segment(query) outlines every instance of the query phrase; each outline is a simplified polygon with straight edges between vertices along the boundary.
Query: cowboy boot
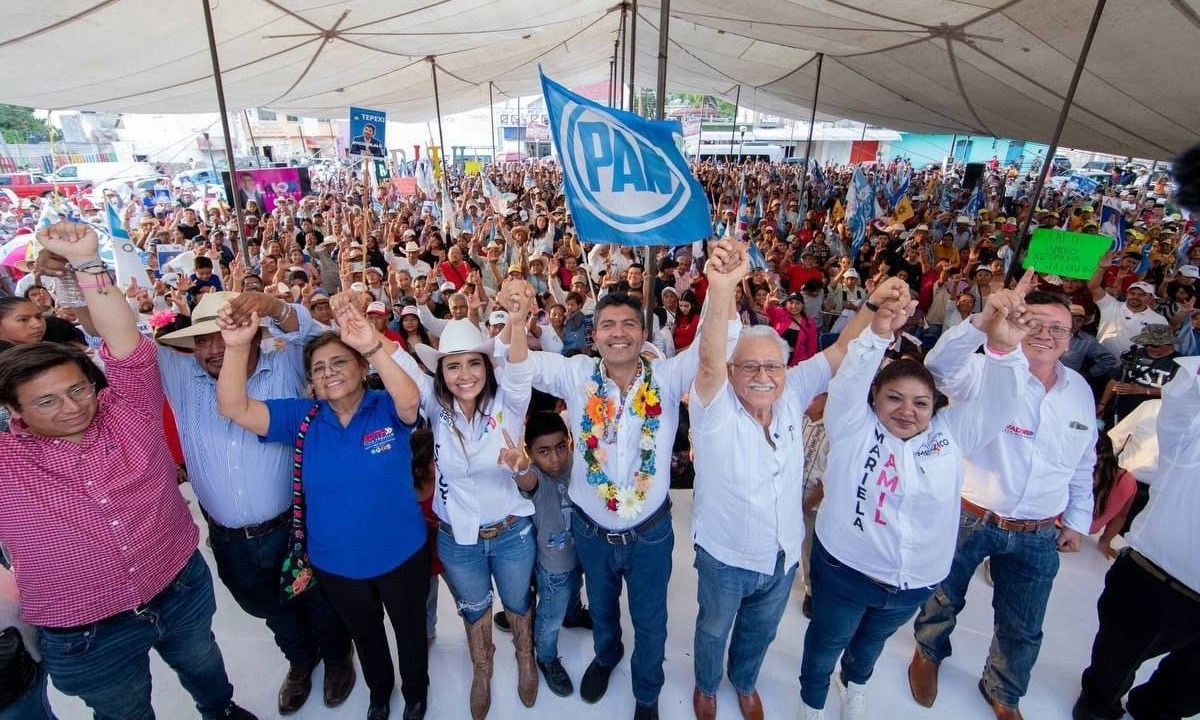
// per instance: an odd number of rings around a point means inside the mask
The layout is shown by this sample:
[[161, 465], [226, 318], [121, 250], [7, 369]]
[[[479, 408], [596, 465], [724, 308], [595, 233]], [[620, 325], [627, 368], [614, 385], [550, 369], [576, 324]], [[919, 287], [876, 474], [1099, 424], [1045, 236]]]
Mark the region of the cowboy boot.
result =
[[518, 672], [518, 694], [523, 704], [527, 707], [532, 707], [536, 700], [539, 684], [537, 668], [534, 657], [533, 640], [533, 610], [531, 609], [524, 615], [518, 616], [510, 610], [506, 612], [513, 630], [513, 642], [515, 647]]
[[495, 649], [492, 639], [492, 612], [490, 609], [474, 623], [469, 623], [464, 619], [467, 635], [468, 647], [473, 667], [473, 678], [470, 693], [470, 708], [472, 720], [483, 720], [487, 716], [490, 706], [490, 684], [493, 671], [493, 661]]

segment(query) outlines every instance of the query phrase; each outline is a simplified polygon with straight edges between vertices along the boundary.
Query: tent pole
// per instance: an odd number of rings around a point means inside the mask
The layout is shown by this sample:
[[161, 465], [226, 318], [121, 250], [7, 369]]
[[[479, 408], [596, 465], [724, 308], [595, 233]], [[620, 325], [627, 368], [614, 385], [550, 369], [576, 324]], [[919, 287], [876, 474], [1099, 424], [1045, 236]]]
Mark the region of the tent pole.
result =
[[[436, 59], [433, 55], [427, 58], [431, 64], [432, 79], [433, 85], [435, 104], [435, 111], [437, 119], [438, 135], [440, 148], [439, 159], [439, 163], [444, 169], [446, 156], [446, 150], [443, 133], [442, 118], [440, 110], [440, 99], [438, 87], [436, 67]], [[446, 173], [442, 170], [438, 173], [444, 178]]]
[[233, 205], [238, 226], [238, 241], [245, 264], [250, 268], [251, 262], [243, 234], [246, 226], [244, 213], [239, 192], [235, 191], [238, 186], [236, 174], [236, 164], [232, 144], [232, 137], [227, 112], [213, 22], [210, 0], [201, 0], [203, 9], [220, 119], [223, 131], [223, 137], [230, 175], [230, 186], [235, 189], [230, 199]]
[[619, 54], [619, 74], [617, 78], [616, 86], [613, 91], [614, 97], [613, 107], [620, 109], [624, 107], [624, 88], [626, 68], [626, 55], [628, 47], [627, 39], [628, 3], [622, 3], [618, 39], [620, 47]]
[[[655, 118], [660, 121], [665, 119], [666, 86], [668, 67], [670, 0], [660, 0], [659, 36], [655, 110]], [[647, 340], [653, 337], [654, 312], [658, 299], [653, 291], [655, 286], [654, 278], [657, 274], [657, 260], [658, 246], [652, 245], [646, 248], [646, 259], [643, 286], [643, 299], [645, 304]]]
[[494, 104], [493, 89], [494, 83], [489, 80], [489, 103], [491, 131], [491, 143], [493, 152], [492, 159], [493, 166], [498, 163], [496, 139], [495, 113]]
[[805, 161], [801, 176], [799, 204], [802, 214], [801, 219], [802, 223], [808, 209], [807, 196], [807, 183], [809, 171], [809, 166], [812, 161], [811, 153], [816, 111], [822, 74], [823, 60], [823, 53], [817, 53], [818, 62], [806, 144]]
[[628, 111], [634, 112], [636, 95], [635, 88], [635, 81], [637, 42], [638, 0], [632, 0], [632, 13], [629, 23], [629, 67], [628, 84], [629, 100]]
[[1008, 271], [1006, 281], [1015, 277], [1023, 252], [1027, 244], [1027, 233], [1034, 211], [1040, 204], [1042, 191], [1052, 165], [1073, 100], [1081, 76], [1107, 0], [1097, 0], [1094, 12], [1077, 61], [1074, 72], [1064, 99], [1050, 144], [1046, 152], [1046, 160], [1043, 164], [1032, 192], [1029, 209], [1019, 220], [1019, 224], [1013, 258]]
[[243, 108], [242, 115], [247, 127], [247, 131], [250, 136], [252, 145], [254, 149], [253, 152], [256, 166], [261, 168], [260, 151], [257, 141], [255, 137], [250, 119], [249, 120], [248, 110], [244, 109]]
[[737, 87], [735, 98], [735, 107], [731, 125], [730, 144], [730, 151], [729, 156], [732, 160], [733, 154], [733, 149], [737, 125], [737, 117], [740, 106], [740, 95], [741, 87], [740, 83]]

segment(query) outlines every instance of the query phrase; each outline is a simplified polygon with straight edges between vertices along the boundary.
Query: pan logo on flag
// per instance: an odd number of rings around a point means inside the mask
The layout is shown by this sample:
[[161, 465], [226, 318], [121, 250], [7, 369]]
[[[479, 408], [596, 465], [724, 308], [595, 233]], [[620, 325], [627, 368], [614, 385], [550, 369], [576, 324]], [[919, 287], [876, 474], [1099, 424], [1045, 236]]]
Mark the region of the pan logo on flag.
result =
[[578, 199], [587, 210], [619, 232], [637, 233], [655, 230], [669, 224], [683, 212], [692, 198], [689, 181], [669, 159], [667, 154], [650, 140], [599, 107], [587, 106], [568, 100], [562, 107], [557, 136], [564, 139], [561, 158], [564, 172], [569, 175], [578, 193]]

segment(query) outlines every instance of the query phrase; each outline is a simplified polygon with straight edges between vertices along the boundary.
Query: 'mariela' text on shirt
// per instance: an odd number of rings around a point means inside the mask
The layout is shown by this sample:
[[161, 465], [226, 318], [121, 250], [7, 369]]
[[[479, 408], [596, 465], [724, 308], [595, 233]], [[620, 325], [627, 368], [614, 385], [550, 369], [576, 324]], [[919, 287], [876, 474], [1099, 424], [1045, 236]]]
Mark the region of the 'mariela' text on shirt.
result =
[[881, 513], [888, 495], [897, 492], [899, 481], [894, 454], [890, 452], [886, 460], [882, 461], [881, 449], [885, 437], [875, 428], [874, 433], [874, 443], [867, 454], [863, 472], [857, 492], [857, 499], [855, 509], [855, 516], [852, 524], [861, 531], [865, 531], [863, 520], [870, 506], [868, 482], [878, 467], [875, 483], [879, 489], [877, 500], [874, 504], [873, 522], [879, 525], [888, 525]]

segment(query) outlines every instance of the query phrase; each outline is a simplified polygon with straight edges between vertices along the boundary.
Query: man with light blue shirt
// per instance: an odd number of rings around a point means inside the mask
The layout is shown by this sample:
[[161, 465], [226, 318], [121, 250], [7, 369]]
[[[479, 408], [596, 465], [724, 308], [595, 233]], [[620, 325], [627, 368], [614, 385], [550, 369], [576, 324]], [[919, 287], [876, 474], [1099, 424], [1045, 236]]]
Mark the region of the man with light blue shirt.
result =
[[301, 709], [311, 691], [311, 675], [318, 661], [325, 660], [324, 702], [332, 708], [348, 698], [356, 679], [350, 655], [352, 647], [348, 632], [321, 593], [306, 593], [286, 603], [280, 593], [281, 570], [290, 532], [292, 449], [283, 445], [261, 445], [255, 436], [216, 413], [216, 381], [224, 360], [225, 346], [216, 323], [217, 311], [228, 304], [239, 317], [256, 311], [289, 344], [281, 350], [263, 354], [256, 343], [249, 358], [248, 394], [257, 399], [303, 397], [308, 385], [302, 360], [304, 342], [323, 330], [301, 304], [292, 305], [259, 292], [205, 294], [192, 313], [192, 326], [162, 336], [159, 342], [190, 351], [190, 355], [159, 346], [158, 363], [167, 399], [175, 415], [189, 477], [209, 527], [209, 535], [219, 576], [244, 611], [265, 621], [291, 666], [277, 696], [279, 713], [285, 716]]

